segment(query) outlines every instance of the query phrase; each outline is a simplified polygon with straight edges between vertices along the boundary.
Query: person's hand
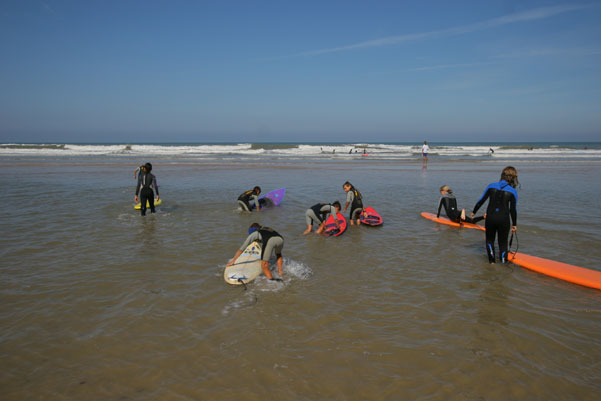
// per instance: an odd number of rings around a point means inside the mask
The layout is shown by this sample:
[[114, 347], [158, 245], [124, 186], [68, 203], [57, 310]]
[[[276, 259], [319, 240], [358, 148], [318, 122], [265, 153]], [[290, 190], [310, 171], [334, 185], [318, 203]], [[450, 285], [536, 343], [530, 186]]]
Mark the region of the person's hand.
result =
[[517, 226], [512, 226], [511, 228], [511, 232], [514, 233], [517, 231]]
[[470, 217], [473, 218], [474, 218], [475, 214], [473, 211], [471, 214], [470, 212]]
[[134, 198], [134, 199], [136, 203], [139, 202], [139, 198], [136, 194]]
[[234, 260], [233, 259], [231, 260], [226, 265], [226, 267], [232, 266], [234, 264]]
[[159, 201], [160, 197], [159, 199], [159, 195], [156, 196], [156, 201]]

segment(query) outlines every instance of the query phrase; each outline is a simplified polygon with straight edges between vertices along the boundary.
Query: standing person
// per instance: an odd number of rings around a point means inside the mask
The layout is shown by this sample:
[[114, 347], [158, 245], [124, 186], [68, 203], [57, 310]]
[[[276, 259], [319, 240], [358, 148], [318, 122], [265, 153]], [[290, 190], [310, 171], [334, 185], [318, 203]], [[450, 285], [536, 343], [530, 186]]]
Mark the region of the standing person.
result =
[[487, 199], [489, 200], [486, 216], [485, 224], [486, 232], [486, 249], [490, 264], [495, 263], [495, 250], [494, 246], [495, 236], [498, 235], [498, 241], [501, 263], [507, 263], [508, 239], [509, 232], [516, 232], [517, 228], [517, 205], [518, 195], [515, 188], [519, 185], [517, 170], [513, 166], [508, 166], [502, 170], [500, 181], [489, 184], [483, 195], [474, 207], [471, 216], [473, 218], [478, 209], [482, 206]]
[[422, 147], [422, 152], [423, 160], [427, 162], [428, 154], [430, 151], [430, 149], [427, 143], [427, 141], [424, 141], [424, 143]]
[[463, 221], [474, 224], [481, 220], [485, 218], [485, 216], [481, 216], [473, 218], [465, 216], [465, 208], [459, 211], [457, 206], [457, 202], [452, 190], [448, 185], [443, 185], [440, 189], [441, 196], [436, 217], [438, 218], [440, 217], [441, 209], [444, 207], [445, 212], [448, 218], [452, 221], [459, 223], [463, 222]]
[[330, 204], [319, 203], [314, 205], [307, 210], [305, 214], [306, 218], [307, 228], [303, 233], [303, 235], [309, 234], [312, 230], [314, 223], [318, 223], [318, 228], [315, 234], [321, 234], [325, 228], [325, 223], [327, 219], [327, 214], [333, 214], [337, 227], [339, 228], [339, 223], [337, 217], [337, 215], [341, 208], [341, 204], [337, 201]]
[[243, 210], [250, 212], [252, 208], [252, 203], [256, 206], [258, 213], [261, 210], [259, 202], [258, 196], [261, 192], [261, 188], [259, 186], [255, 186], [253, 189], [243, 192], [238, 198], [238, 203]]
[[343, 190], [347, 193], [346, 202], [345, 206], [342, 212], [343, 214], [347, 209], [351, 205], [349, 217], [350, 224], [354, 226], [354, 219], [356, 219], [357, 225], [361, 225], [360, 218], [360, 214], [364, 207], [363, 205], [361, 193], [348, 181], [343, 184]]
[[151, 213], [155, 213], [155, 208], [154, 204], [155, 202], [153, 188], [156, 193], [156, 201], [160, 200], [157, 181], [155, 176], [151, 173], [152, 167], [151, 163], [146, 163], [138, 176], [138, 183], [136, 187], [136, 191], [134, 200], [141, 203], [141, 215], [145, 216], [147, 208], [147, 201], [150, 208]]
[[250, 244], [254, 241], [261, 243], [261, 265], [263, 272], [268, 279], [274, 280], [271, 272], [269, 269], [269, 262], [272, 252], [274, 252], [277, 259], [276, 260], [280, 277], [283, 277], [283, 259], [282, 252], [284, 244], [284, 240], [282, 236], [270, 227], [264, 227], [257, 223], [250, 224], [248, 231], [249, 235], [244, 242], [227, 266], [233, 265], [238, 258]]
[[136, 179], [137, 174], [142, 174], [144, 166], [145, 165], [142, 165], [140, 166], [136, 169], [134, 171], [134, 179]]

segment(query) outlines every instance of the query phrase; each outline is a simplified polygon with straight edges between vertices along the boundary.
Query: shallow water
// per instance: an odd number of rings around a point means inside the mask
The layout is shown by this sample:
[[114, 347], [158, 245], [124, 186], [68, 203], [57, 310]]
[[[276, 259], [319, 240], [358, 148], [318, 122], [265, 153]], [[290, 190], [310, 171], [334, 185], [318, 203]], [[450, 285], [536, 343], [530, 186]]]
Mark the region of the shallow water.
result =
[[[601, 292], [543, 276], [513, 265], [487, 265], [482, 232], [444, 227], [418, 216], [421, 211], [436, 211], [441, 184], [453, 187], [460, 207], [471, 209], [488, 183], [497, 180], [504, 163], [431, 162], [423, 169], [421, 163], [355, 160], [296, 162], [269, 160], [259, 162], [163, 160], [153, 163], [164, 202], [156, 214], [143, 218], [133, 211], [133, 170], [141, 160], [90, 158], [69, 159], [0, 159], [0, 181], [4, 202], [0, 214], [4, 232], [0, 242], [0, 352], [3, 362], [0, 379], [4, 400], [42, 399], [129, 400], [260, 400], [368, 400], [505, 400], [509, 399], [596, 400], [601, 389]], [[601, 270], [601, 215], [599, 211], [601, 162], [514, 163], [520, 175], [518, 218], [520, 252]], [[226, 285], [222, 277], [225, 264], [244, 240], [249, 223], [256, 221], [274, 228], [285, 236], [284, 283], [268, 282], [263, 276], [245, 288]], [[366, 204], [378, 210], [385, 220], [383, 227], [351, 227], [341, 238], [303, 237], [305, 209], [317, 202], [345, 201], [341, 185], [348, 179], [362, 191]], [[280, 207], [249, 215], [235, 211], [237, 195], [256, 184], [265, 192], [285, 186], [288, 192]]]

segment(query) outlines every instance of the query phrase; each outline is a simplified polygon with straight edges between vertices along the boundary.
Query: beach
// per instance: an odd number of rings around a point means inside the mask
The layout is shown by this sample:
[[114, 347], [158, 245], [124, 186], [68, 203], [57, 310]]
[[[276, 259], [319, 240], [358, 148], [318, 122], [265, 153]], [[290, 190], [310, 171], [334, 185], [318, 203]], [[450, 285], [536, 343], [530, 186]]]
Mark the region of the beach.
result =
[[[524, 253], [601, 271], [601, 213], [601, 158], [598, 144], [558, 151], [556, 147], [496, 146], [495, 156], [487, 155], [488, 146], [435, 148], [427, 164], [423, 163], [415, 145], [366, 146], [371, 156], [341, 154], [364, 144], [339, 144], [334, 158], [331, 146], [266, 147], [262, 146], [202, 150], [151, 148], [136, 153], [136, 147], [121, 144], [103, 154], [93, 146], [80, 153], [61, 154], [51, 148], [6, 148], [0, 156], [0, 183], [3, 193], [0, 283], [1, 352], [3, 365], [0, 381], [4, 400], [44, 399], [49, 400], [394, 400], [597, 400], [600, 392], [601, 328], [601, 291], [546, 277], [511, 264], [488, 265], [482, 232], [443, 226], [420, 217], [420, 211], [436, 213], [442, 184], [452, 187], [460, 207], [470, 211], [488, 184], [499, 180], [501, 170], [510, 163], [519, 172], [518, 237], [512, 248]], [[284, 236], [284, 282], [271, 282], [261, 276], [247, 287], [229, 285], [223, 281], [223, 268], [247, 236], [248, 226], [255, 221], [271, 227]], [[351, 227], [340, 237], [303, 236], [305, 210], [317, 202], [345, 201], [342, 184], [348, 180], [362, 192], [365, 205], [375, 208], [385, 220], [382, 227]], [[142, 217], [133, 208], [135, 167], [152, 161], [163, 202], [155, 214]], [[257, 184], [266, 192], [285, 186], [287, 193], [280, 207], [249, 214], [236, 210], [237, 195]]]

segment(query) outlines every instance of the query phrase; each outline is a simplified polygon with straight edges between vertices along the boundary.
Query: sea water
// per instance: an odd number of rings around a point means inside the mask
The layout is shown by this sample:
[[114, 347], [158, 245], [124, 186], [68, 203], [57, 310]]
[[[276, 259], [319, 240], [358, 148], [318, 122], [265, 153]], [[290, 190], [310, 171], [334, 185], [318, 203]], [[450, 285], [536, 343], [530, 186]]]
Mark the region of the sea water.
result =
[[[124, 154], [48, 154], [20, 153], [0, 157], [0, 186], [2, 193], [0, 256], [0, 339], [2, 399], [95, 400], [252, 400], [267, 399], [290, 400], [506, 400], [510, 399], [597, 400], [601, 387], [601, 292], [537, 274], [514, 265], [488, 265], [482, 232], [439, 225], [419, 216], [422, 211], [436, 212], [441, 185], [453, 188], [460, 207], [471, 208], [508, 163], [519, 171], [518, 236], [511, 247], [524, 253], [599, 270], [601, 229], [601, 162], [598, 157], [530, 156], [503, 157], [431, 156], [427, 164], [418, 157], [355, 157], [255, 155]], [[246, 287], [227, 285], [222, 270], [244, 240], [253, 221], [272, 227], [284, 236], [284, 282], [270, 282], [262, 276]], [[375, 208], [385, 219], [382, 227], [351, 227], [340, 237], [303, 236], [305, 210], [317, 202], [345, 201], [342, 184], [349, 179], [363, 194], [365, 205]], [[145, 217], [133, 210], [134, 169], [148, 160], [153, 163], [164, 205]], [[288, 190], [281, 207], [245, 214], [236, 209], [237, 195], [258, 184], [264, 192], [283, 187]]]

